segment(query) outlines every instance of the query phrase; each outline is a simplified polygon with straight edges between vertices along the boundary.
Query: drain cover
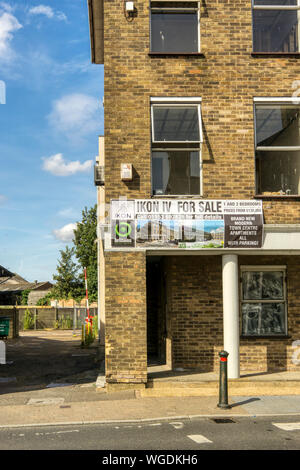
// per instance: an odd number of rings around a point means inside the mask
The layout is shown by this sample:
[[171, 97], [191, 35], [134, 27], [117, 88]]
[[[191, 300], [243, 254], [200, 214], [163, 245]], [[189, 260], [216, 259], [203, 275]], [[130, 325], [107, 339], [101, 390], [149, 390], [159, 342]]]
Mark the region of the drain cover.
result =
[[236, 423], [235, 421], [229, 418], [216, 418], [211, 420], [215, 422], [215, 423], [222, 424], [232, 423]]

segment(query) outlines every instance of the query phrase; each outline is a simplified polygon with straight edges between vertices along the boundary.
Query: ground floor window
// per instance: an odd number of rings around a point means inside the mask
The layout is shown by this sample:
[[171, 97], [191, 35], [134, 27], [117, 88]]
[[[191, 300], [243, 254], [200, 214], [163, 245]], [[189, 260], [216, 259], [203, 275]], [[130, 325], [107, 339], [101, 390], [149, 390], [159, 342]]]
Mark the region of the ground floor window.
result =
[[241, 269], [241, 304], [242, 326], [242, 335], [247, 336], [270, 336], [283, 335], [287, 334], [287, 317], [286, 294], [286, 268], [281, 266], [274, 266], [270, 267], [260, 266], [243, 266]]

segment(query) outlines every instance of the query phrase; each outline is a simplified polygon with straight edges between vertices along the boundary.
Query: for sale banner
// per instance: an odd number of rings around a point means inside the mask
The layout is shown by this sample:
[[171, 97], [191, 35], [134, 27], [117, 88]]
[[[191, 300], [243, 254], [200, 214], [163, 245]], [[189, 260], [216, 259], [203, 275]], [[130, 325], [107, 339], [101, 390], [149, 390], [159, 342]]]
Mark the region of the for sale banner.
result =
[[152, 200], [125, 200], [111, 201], [111, 241], [113, 247], [159, 248], [163, 247], [177, 249], [234, 248], [258, 248], [262, 247], [263, 223], [262, 205], [261, 201], [232, 200], [162, 199]]

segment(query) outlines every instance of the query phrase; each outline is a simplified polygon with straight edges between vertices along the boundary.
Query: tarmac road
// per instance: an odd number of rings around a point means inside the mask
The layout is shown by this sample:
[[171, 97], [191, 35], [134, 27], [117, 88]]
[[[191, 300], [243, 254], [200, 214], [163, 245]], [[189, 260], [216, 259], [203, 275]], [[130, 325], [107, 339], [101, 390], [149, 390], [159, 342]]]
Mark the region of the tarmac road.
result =
[[[299, 416], [261, 417], [237, 417], [224, 419], [212, 418], [206, 418], [160, 421], [144, 423], [140, 422], [128, 424], [120, 423], [96, 425], [50, 426], [43, 426], [26, 428], [0, 429], [0, 450], [111, 450], [113, 455], [113, 450], [186, 450], [190, 451], [213, 450], [300, 450], [300, 413]], [[99, 457], [108, 454], [102, 452]]]

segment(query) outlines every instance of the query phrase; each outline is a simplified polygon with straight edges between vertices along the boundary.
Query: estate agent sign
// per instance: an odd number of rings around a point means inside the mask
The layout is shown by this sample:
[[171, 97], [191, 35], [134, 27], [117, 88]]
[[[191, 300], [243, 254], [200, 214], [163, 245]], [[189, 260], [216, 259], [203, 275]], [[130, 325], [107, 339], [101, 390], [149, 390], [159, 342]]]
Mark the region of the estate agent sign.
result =
[[226, 200], [180, 199], [151, 199], [139, 200], [111, 200], [111, 239], [113, 247], [152, 248], [196, 249], [219, 248], [262, 248], [263, 222], [262, 202], [254, 200]]

